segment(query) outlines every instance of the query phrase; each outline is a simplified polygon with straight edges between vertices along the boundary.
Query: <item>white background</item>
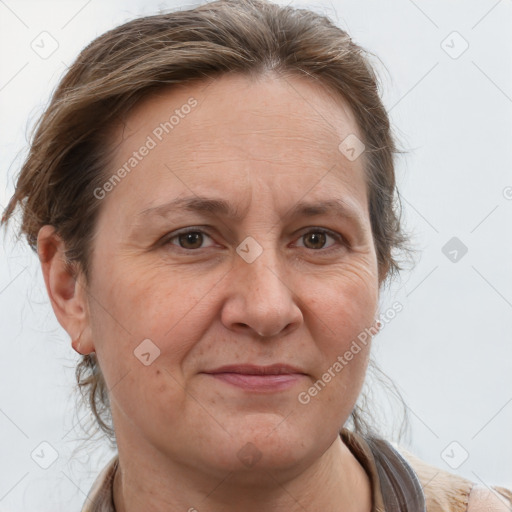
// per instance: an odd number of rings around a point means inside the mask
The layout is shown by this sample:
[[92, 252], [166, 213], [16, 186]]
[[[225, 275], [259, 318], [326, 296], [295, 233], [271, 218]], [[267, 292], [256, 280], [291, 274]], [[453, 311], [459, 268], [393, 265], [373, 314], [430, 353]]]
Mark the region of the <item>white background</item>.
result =
[[[383, 97], [402, 147], [409, 153], [398, 161], [398, 175], [407, 226], [419, 251], [415, 268], [403, 274], [382, 297], [382, 312], [398, 299], [404, 308], [374, 340], [374, 355], [381, 368], [394, 380], [407, 401], [412, 433], [402, 444], [431, 464], [486, 485], [501, 485], [512, 488], [512, 229], [511, 126], [512, 122], [511, 31], [511, 0], [459, 1], [327, 1], [288, 2], [330, 15], [355, 41], [380, 57], [374, 61], [383, 82]], [[36, 255], [30, 252], [23, 240], [15, 245], [11, 227], [0, 251], [0, 511], [79, 511], [94, 478], [113, 453], [100, 441], [74, 453], [80, 435], [74, 403], [74, 367], [77, 357], [51, 310]], [[0, 0], [0, 208], [5, 208], [26, 149], [28, 134], [63, 72], [87, 43], [108, 29], [141, 14], [154, 14], [161, 8], [188, 7], [184, 2], [128, 1], [26, 1]], [[60, 456], [48, 470], [41, 469], [30, 456], [43, 440], [55, 448]], [[45, 30], [59, 43], [55, 53], [43, 60], [30, 46]], [[469, 251], [455, 263], [443, 254], [442, 247], [455, 235]], [[455, 440], [448, 452], [456, 462], [467, 452], [467, 461], [451, 469], [441, 454]], [[382, 415], [382, 431], [392, 430], [389, 412]], [[463, 47], [464, 39], [470, 46], [457, 58], [453, 58]]]

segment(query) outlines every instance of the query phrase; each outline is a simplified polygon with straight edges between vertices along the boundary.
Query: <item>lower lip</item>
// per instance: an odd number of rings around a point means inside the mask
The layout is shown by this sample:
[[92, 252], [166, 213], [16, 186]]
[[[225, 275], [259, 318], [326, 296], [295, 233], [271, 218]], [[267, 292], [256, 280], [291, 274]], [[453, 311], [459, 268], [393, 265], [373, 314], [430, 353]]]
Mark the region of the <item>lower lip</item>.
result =
[[300, 374], [258, 375], [249, 374], [227, 373], [218, 373], [216, 374], [207, 374], [217, 379], [238, 387], [251, 391], [279, 391], [288, 389], [292, 387], [306, 375]]

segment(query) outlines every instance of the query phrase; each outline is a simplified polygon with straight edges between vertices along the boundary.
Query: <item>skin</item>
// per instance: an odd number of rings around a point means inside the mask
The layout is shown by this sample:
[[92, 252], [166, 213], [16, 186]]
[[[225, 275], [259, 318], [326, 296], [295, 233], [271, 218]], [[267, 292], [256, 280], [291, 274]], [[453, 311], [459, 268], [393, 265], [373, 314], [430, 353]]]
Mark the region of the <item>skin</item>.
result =
[[[337, 147], [349, 133], [362, 138], [350, 108], [317, 83], [301, 78], [281, 78], [267, 74], [254, 79], [234, 75], [160, 92], [144, 100], [112, 134], [115, 153], [108, 177], [117, 171], [171, 113], [193, 97], [199, 103], [102, 200], [91, 265], [91, 281], [86, 284], [81, 273], [76, 280], [66, 270], [63, 257], [64, 244], [49, 225], [39, 232], [38, 246], [45, 283], [57, 318], [74, 341], [74, 348], [85, 354], [95, 351], [109, 390], [120, 463], [113, 488], [117, 511], [168, 510], [228, 511], [319, 510], [370, 511], [371, 503], [370, 479], [338, 435], [348, 418], [363, 385], [371, 343], [367, 344], [307, 405], [299, 403], [298, 394], [309, 389], [348, 348], [357, 335], [374, 324], [380, 287], [377, 259], [371, 233], [364, 169], [364, 155], [350, 162]], [[202, 372], [224, 365], [243, 363], [259, 365], [286, 363], [303, 370], [291, 388], [268, 392], [250, 392]], [[239, 212], [236, 220], [218, 213], [178, 210], [165, 217], [140, 215], [143, 211], [186, 196], [204, 196], [223, 199]], [[342, 199], [354, 213], [352, 219], [333, 211], [309, 217], [288, 213], [300, 201], [322, 202], [328, 199]], [[264, 250], [253, 262], [249, 263], [235, 251], [248, 235]], [[133, 352], [147, 338], [161, 351], [150, 365], [143, 365]], [[176, 235], [176, 231], [191, 226], [204, 233], [191, 241]], [[240, 459], [243, 447], [261, 458], [252, 466]], [[341, 234], [345, 242], [318, 234], [318, 228]]]

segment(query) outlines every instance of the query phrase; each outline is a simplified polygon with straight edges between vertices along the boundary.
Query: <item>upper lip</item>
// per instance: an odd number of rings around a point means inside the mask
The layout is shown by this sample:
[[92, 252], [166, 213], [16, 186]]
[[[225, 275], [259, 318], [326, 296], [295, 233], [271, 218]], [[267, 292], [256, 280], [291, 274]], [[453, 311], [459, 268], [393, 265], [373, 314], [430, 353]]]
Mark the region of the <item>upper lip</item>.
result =
[[298, 368], [285, 364], [279, 363], [265, 366], [261, 366], [249, 364], [227, 365], [210, 370], [205, 371], [204, 373], [212, 374], [225, 373], [232, 373], [254, 375], [269, 375], [292, 374], [304, 374], [304, 372]]

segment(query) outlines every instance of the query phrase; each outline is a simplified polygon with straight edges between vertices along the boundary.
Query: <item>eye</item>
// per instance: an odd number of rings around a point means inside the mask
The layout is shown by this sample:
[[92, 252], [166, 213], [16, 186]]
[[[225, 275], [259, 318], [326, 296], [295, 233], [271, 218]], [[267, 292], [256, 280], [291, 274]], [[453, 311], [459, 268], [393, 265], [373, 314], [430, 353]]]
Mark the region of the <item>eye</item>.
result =
[[[169, 243], [173, 245], [176, 245], [183, 249], [192, 250], [204, 248], [209, 246], [203, 246], [203, 242], [207, 239], [212, 240], [210, 236], [203, 231], [196, 229], [191, 229], [175, 234], [167, 239], [165, 243]], [[210, 246], [215, 244], [211, 243]]]
[[[322, 229], [316, 228], [304, 234], [298, 240], [305, 240], [302, 246], [308, 249], [318, 250], [325, 249], [330, 249], [337, 243], [344, 246], [346, 245], [346, 243], [342, 236], [339, 234], [329, 231]], [[334, 240], [334, 243], [326, 247], [327, 242], [328, 243], [329, 239]]]
[[[347, 244], [344, 238], [340, 234], [320, 228], [315, 228], [304, 234], [298, 239], [304, 243], [298, 243], [297, 246], [317, 251], [322, 250], [326, 252], [337, 249], [335, 245], [346, 247]], [[208, 234], [202, 230], [197, 228], [191, 228], [175, 233], [163, 239], [163, 245], [171, 244], [185, 250], [190, 251], [211, 247], [215, 245], [212, 238]]]

